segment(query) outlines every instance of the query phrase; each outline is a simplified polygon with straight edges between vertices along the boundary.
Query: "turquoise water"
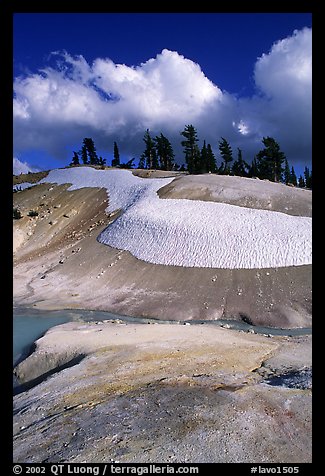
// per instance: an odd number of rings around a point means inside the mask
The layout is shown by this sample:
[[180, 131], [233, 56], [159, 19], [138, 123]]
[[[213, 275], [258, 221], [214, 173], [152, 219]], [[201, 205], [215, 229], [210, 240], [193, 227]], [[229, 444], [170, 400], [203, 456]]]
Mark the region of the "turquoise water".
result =
[[[57, 311], [43, 311], [32, 309], [27, 309], [15, 308], [13, 315], [13, 360], [15, 364], [28, 353], [33, 343], [45, 333], [49, 328], [71, 321], [80, 321], [82, 322], [101, 321], [109, 319], [119, 319], [128, 322], [143, 324], [155, 322], [163, 324], [171, 323], [176, 324], [185, 324], [186, 322], [172, 321], [164, 321], [146, 318], [140, 318], [123, 316], [104, 311], [61, 310]], [[312, 332], [311, 328], [282, 329], [254, 326], [241, 322], [229, 320], [207, 321], [192, 320], [187, 322], [189, 324], [203, 325], [226, 325], [230, 328], [245, 331], [253, 331], [256, 333], [271, 335], [289, 335], [293, 336], [311, 334]]]
[[34, 309], [14, 308], [13, 315], [13, 359], [14, 365], [23, 357], [28, 353], [33, 343], [45, 333], [49, 328], [71, 321], [81, 321], [83, 322], [100, 321], [108, 319], [124, 319], [133, 322], [147, 323], [149, 320], [143, 319], [129, 318], [108, 312], [94, 311], [71, 310], [43, 311]]
[[13, 316], [13, 361], [15, 362], [23, 355], [27, 353], [33, 342], [43, 335], [47, 330], [54, 326], [70, 321], [71, 317], [68, 312], [57, 311], [53, 313], [43, 312], [37, 312], [33, 310], [16, 311], [15, 309]]

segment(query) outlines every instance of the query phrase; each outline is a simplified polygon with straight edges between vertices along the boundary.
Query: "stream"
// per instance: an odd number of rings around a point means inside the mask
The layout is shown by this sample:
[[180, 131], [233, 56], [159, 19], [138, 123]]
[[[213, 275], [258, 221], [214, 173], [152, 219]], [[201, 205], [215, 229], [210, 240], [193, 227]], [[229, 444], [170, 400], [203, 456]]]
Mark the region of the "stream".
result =
[[89, 322], [99, 322], [107, 320], [118, 320], [129, 323], [147, 324], [156, 323], [162, 324], [195, 325], [217, 325], [226, 328], [271, 336], [296, 336], [312, 334], [312, 328], [299, 328], [287, 329], [256, 326], [240, 321], [219, 319], [211, 321], [196, 320], [180, 321], [161, 320], [150, 318], [130, 317], [103, 311], [77, 310], [66, 310], [46, 311], [29, 308], [14, 308], [13, 313], [13, 364], [16, 365], [28, 355], [34, 342], [43, 335], [50, 328], [70, 321]]

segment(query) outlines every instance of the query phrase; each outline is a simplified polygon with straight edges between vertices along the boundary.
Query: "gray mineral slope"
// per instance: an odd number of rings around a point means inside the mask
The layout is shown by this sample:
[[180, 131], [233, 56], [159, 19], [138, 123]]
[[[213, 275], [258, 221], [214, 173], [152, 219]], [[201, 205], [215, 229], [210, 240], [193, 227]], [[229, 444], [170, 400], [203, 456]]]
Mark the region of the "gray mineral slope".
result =
[[226, 203], [244, 207], [276, 211], [297, 216], [312, 216], [312, 192], [309, 190], [288, 186], [284, 184], [271, 182], [267, 180], [263, 180], [233, 176], [228, 176], [209, 174], [192, 175], [177, 177], [169, 184], [157, 191], [160, 198], [183, 198], [193, 200], [199, 200]]
[[[14, 399], [14, 461], [27, 463], [56, 462], [161, 462], [165, 463], [242, 462], [296, 463], [311, 462], [311, 336], [288, 337], [282, 336], [271, 337], [208, 325], [142, 324], [106, 321], [95, 323], [71, 322], [51, 329], [36, 342], [34, 351], [13, 370], [19, 383]], [[104, 310], [129, 316], [148, 317], [174, 321], [233, 319], [251, 324], [286, 328], [311, 326], [311, 266], [242, 270], [191, 268], [155, 265], [136, 259], [128, 252], [100, 244], [97, 240], [99, 234], [117, 215], [106, 215], [107, 195], [104, 189], [90, 188], [68, 191], [68, 185], [44, 184], [14, 194], [14, 205], [20, 208], [24, 218], [14, 221], [14, 305], [50, 309], [83, 309]], [[212, 200], [306, 216], [310, 216], [311, 192], [255, 180], [215, 176], [191, 177], [181, 175], [160, 192], [162, 199], [177, 198]], [[27, 217], [31, 208], [39, 213], [37, 217]], [[149, 179], [157, 174], [140, 172]]]
[[[14, 206], [19, 207], [23, 215], [22, 219], [14, 221], [14, 303], [18, 306], [34, 306], [40, 309], [82, 309], [105, 310], [130, 316], [147, 317], [170, 320], [201, 319], [205, 320], [226, 319], [242, 320], [257, 325], [286, 328], [311, 326], [311, 304], [312, 300], [311, 265], [296, 266], [264, 269], [235, 269], [189, 268], [151, 264], [136, 258], [127, 251], [112, 248], [97, 241], [99, 235], [117, 215], [106, 215], [107, 198], [106, 189], [90, 188], [67, 191], [68, 185], [42, 184], [14, 194]], [[290, 214], [311, 216], [311, 192], [265, 181], [207, 174], [203, 176], [179, 176], [158, 194], [165, 199], [171, 198], [206, 199], [285, 212]], [[31, 208], [39, 213], [37, 217], [28, 217], [28, 212]]]
[[305, 375], [299, 384], [289, 386], [285, 384], [273, 385], [266, 383], [270, 378], [291, 372], [302, 373], [311, 366], [311, 336], [293, 338], [279, 337], [272, 338], [204, 325], [98, 323], [86, 324], [74, 322], [55, 327], [36, 342], [36, 351], [16, 368], [16, 374], [22, 381], [32, 383], [37, 376], [41, 378], [50, 370], [55, 372], [57, 365], [70, 362], [79, 355], [82, 360], [77, 364], [53, 374], [37, 385], [14, 397], [14, 462], [112, 462], [139, 463], [160, 462], [164, 463], [243, 462], [296, 463], [311, 462], [311, 389]]

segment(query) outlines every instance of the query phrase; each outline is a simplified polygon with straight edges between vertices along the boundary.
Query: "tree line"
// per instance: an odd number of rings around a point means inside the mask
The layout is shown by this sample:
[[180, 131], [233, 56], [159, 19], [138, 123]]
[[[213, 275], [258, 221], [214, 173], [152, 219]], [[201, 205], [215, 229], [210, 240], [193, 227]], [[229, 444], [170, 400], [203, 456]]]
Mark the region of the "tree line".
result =
[[181, 143], [183, 147], [187, 169], [190, 174], [213, 173], [224, 175], [232, 175], [244, 177], [254, 177], [301, 187], [312, 188], [312, 173], [307, 166], [305, 167], [304, 176], [300, 175], [298, 180], [293, 166], [290, 167], [287, 158], [274, 138], [270, 137], [263, 137], [262, 142], [264, 146], [254, 157], [250, 164], [244, 160], [242, 150], [237, 147], [237, 155], [235, 158], [230, 143], [222, 136], [218, 143], [218, 146], [221, 158], [221, 164], [219, 167], [211, 146], [204, 141], [201, 151], [198, 146], [199, 140], [197, 136], [197, 131], [193, 125], [187, 125], [181, 133], [184, 138]]
[[[106, 165], [106, 159], [98, 156], [94, 142], [92, 138], [83, 138], [83, 144], [81, 150], [77, 152], [73, 150], [73, 156], [69, 166], [77, 166], [82, 164], [87, 165], [95, 165], [100, 166], [104, 168]], [[132, 159], [126, 163], [120, 163], [120, 156], [117, 143], [114, 141], [114, 157], [112, 160], [112, 167], [129, 168], [133, 168], [134, 163], [133, 163], [135, 159]]]
[[[218, 143], [221, 161], [219, 167], [210, 143], [209, 145], [204, 139], [202, 149], [198, 145], [199, 140], [196, 128], [191, 124], [185, 126], [181, 134], [182, 138], [181, 142], [186, 162], [181, 166], [175, 163], [175, 156], [172, 145], [166, 136], [161, 133], [152, 138], [148, 128], [145, 133], [143, 139], [145, 146], [144, 150], [139, 159], [138, 168], [147, 169], [175, 170], [186, 171], [190, 174], [196, 174], [211, 173], [223, 175], [232, 175], [244, 177], [254, 177], [282, 183], [303, 188], [312, 188], [312, 173], [306, 165], [304, 173], [297, 178], [293, 165], [290, 167], [288, 160], [275, 139], [271, 137], [263, 137], [262, 142], [264, 147], [256, 154], [250, 164], [243, 159], [243, 151], [238, 147], [236, 157], [231, 146], [225, 138], [221, 137]], [[93, 139], [85, 137], [81, 150], [73, 153], [73, 157], [70, 166], [80, 165], [80, 159], [83, 164], [106, 166], [106, 159], [98, 157]], [[118, 145], [114, 142], [113, 158], [111, 163], [112, 167], [127, 168], [134, 168], [135, 157], [126, 163], [121, 163]]]

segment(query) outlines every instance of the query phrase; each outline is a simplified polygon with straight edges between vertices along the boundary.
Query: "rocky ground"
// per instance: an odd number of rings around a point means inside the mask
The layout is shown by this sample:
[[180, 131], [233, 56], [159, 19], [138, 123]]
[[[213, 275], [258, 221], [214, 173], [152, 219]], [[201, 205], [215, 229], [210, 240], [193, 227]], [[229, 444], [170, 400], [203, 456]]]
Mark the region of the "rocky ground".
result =
[[[16, 374], [21, 380], [35, 386], [14, 396], [14, 462], [214, 462], [277, 462], [294, 463], [311, 461], [311, 337], [267, 337], [206, 325], [101, 323], [69, 323], [53, 328], [37, 342], [36, 351], [16, 368]], [[52, 372], [52, 376], [38, 383]]]
[[[127, 315], [172, 320], [199, 319], [212, 320], [221, 318], [241, 320], [254, 324], [278, 327], [309, 327], [311, 323], [311, 265], [261, 269], [234, 269], [188, 268], [152, 264], [136, 259], [129, 252], [115, 249], [97, 242], [98, 235], [114, 217], [106, 215], [107, 195], [104, 189], [86, 188], [67, 192], [68, 185], [43, 184], [14, 194], [14, 205], [22, 210], [23, 218], [14, 222], [14, 300], [16, 305], [37, 307], [43, 309], [62, 309], [66, 308], [106, 310]], [[281, 184], [273, 184], [235, 177], [214, 176], [213, 194], [226, 202], [225, 179], [239, 179], [242, 189], [231, 181], [231, 187], [246, 197], [246, 203], [263, 206], [269, 202], [268, 208], [278, 210], [286, 207], [288, 213], [310, 213], [311, 191], [297, 190]], [[191, 199], [205, 196], [211, 175], [206, 177], [204, 193], [200, 176], [196, 185], [187, 185], [190, 177], [182, 176], [170, 184], [168, 190], [161, 191], [165, 198], [182, 195]], [[29, 209], [40, 213], [35, 217], [28, 217]], [[249, 193], [246, 180], [255, 185]]]
[[[263, 462], [288, 463], [311, 462], [311, 336], [269, 336], [242, 332], [209, 324], [140, 324], [110, 321], [97, 323], [71, 322], [51, 329], [37, 342], [31, 355], [13, 370], [20, 384], [14, 397], [14, 462]], [[23, 218], [14, 221], [14, 305], [50, 309], [82, 309], [105, 310], [130, 316], [149, 317], [170, 321], [231, 319], [257, 325], [286, 328], [311, 326], [311, 265], [264, 269], [232, 269], [187, 268], [149, 264], [135, 258], [128, 252], [111, 248], [98, 242], [97, 236], [117, 215], [106, 215], [108, 197], [105, 189], [91, 188], [68, 191], [68, 185], [44, 184], [14, 194], [14, 206], [20, 208]], [[162, 199], [179, 198], [223, 201], [306, 216], [311, 214], [311, 192], [274, 184], [231, 177], [194, 178], [182, 175], [159, 192]], [[38, 212], [36, 217], [27, 216], [30, 209]]]

